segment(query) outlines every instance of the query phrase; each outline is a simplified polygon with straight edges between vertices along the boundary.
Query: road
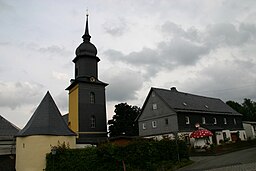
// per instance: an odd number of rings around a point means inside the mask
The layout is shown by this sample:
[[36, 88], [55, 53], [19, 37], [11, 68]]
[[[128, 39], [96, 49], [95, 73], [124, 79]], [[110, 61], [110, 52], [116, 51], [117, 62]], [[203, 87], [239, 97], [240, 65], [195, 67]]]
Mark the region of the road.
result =
[[256, 147], [226, 154], [217, 156], [211, 156], [195, 157], [191, 157], [191, 160], [195, 161], [195, 163], [189, 166], [180, 169], [177, 171], [200, 171], [204, 170], [215, 171], [223, 171], [221, 170], [230, 171], [244, 171], [256, 171]]

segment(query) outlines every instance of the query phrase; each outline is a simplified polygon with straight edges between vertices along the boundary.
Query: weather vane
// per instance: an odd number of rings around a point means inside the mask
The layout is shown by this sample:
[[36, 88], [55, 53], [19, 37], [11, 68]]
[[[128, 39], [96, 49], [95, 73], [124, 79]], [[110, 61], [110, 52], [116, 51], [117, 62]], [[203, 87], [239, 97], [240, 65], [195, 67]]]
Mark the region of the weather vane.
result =
[[88, 8], [86, 10], [86, 16], [88, 16], [89, 15]]

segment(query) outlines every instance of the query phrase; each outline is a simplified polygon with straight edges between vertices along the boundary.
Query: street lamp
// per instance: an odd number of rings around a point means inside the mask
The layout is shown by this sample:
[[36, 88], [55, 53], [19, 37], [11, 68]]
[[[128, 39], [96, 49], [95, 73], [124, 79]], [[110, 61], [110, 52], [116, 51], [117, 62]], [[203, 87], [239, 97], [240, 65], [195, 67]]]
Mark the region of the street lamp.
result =
[[51, 152], [53, 156], [53, 171], [55, 170], [54, 161], [54, 156], [55, 156], [57, 151], [57, 147], [55, 145], [53, 148], [52, 146]]

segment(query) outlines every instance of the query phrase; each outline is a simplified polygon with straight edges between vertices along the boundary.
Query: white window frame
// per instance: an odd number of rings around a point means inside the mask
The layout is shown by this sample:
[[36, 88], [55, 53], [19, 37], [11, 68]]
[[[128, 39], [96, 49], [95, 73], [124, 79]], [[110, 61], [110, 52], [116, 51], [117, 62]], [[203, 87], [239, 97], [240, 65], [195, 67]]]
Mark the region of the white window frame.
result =
[[214, 123], [212, 124], [216, 125], [217, 124], [217, 120], [215, 116], [213, 119]]
[[202, 117], [202, 124], [206, 124], [206, 122], [205, 117]]
[[189, 116], [185, 116], [185, 122], [187, 125], [190, 124], [190, 120]]
[[225, 118], [223, 118], [224, 124], [225, 126], [227, 123], [227, 119]]
[[152, 127], [155, 128], [157, 127], [157, 122], [156, 121], [152, 121]]
[[155, 102], [152, 106], [153, 110], [157, 110], [158, 107], [156, 103]]
[[146, 128], [146, 123], [142, 123], [142, 129], [145, 130]]
[[91, 117], [91, 128], [96, 128], [96, 118], [93, 114]]
[[235, 117], [233, 120], [234, 121], [234, 125], [237, 125], [237, 122]]

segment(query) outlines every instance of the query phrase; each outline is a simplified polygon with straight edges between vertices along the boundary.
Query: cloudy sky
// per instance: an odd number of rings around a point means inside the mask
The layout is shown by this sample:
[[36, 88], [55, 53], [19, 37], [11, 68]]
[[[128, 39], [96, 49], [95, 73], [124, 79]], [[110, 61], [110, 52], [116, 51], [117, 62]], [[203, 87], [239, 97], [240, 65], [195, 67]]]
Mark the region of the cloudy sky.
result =
[[113, 114], [114, 105], [124, 102], [141, 107], [151, 87], [168, 88], [176, 86], [179, 91], [201, 95], [220, 98], [224, 101], [231, 100], [242, 102], [245, 97], [256, 101], [256, 0], [251, 0], [142, 0], [138, 1], [132, 0], [121, 1], [117, 0], [77, 0], [73, 1], [67, 0], [0, 0], [0, 103], [0, 115], [22, 128], [27, 122], [47, 91], [49, 90], [63, 115], [68, 112], [68, 92], [64, 89], [69, 86], [70, 79], [74, 77], [74, 65], [71, 60], [75, 57], [75, 50], [81, 42], [84, 29], [86, 9], [89, 9], [89, 22], [91, 41], [98, 48], [98, 55], [101, 60], [99, 64], [99, 79], [110, 84], [106, 89], [107, 99], [107, 110], [109, 120]]

